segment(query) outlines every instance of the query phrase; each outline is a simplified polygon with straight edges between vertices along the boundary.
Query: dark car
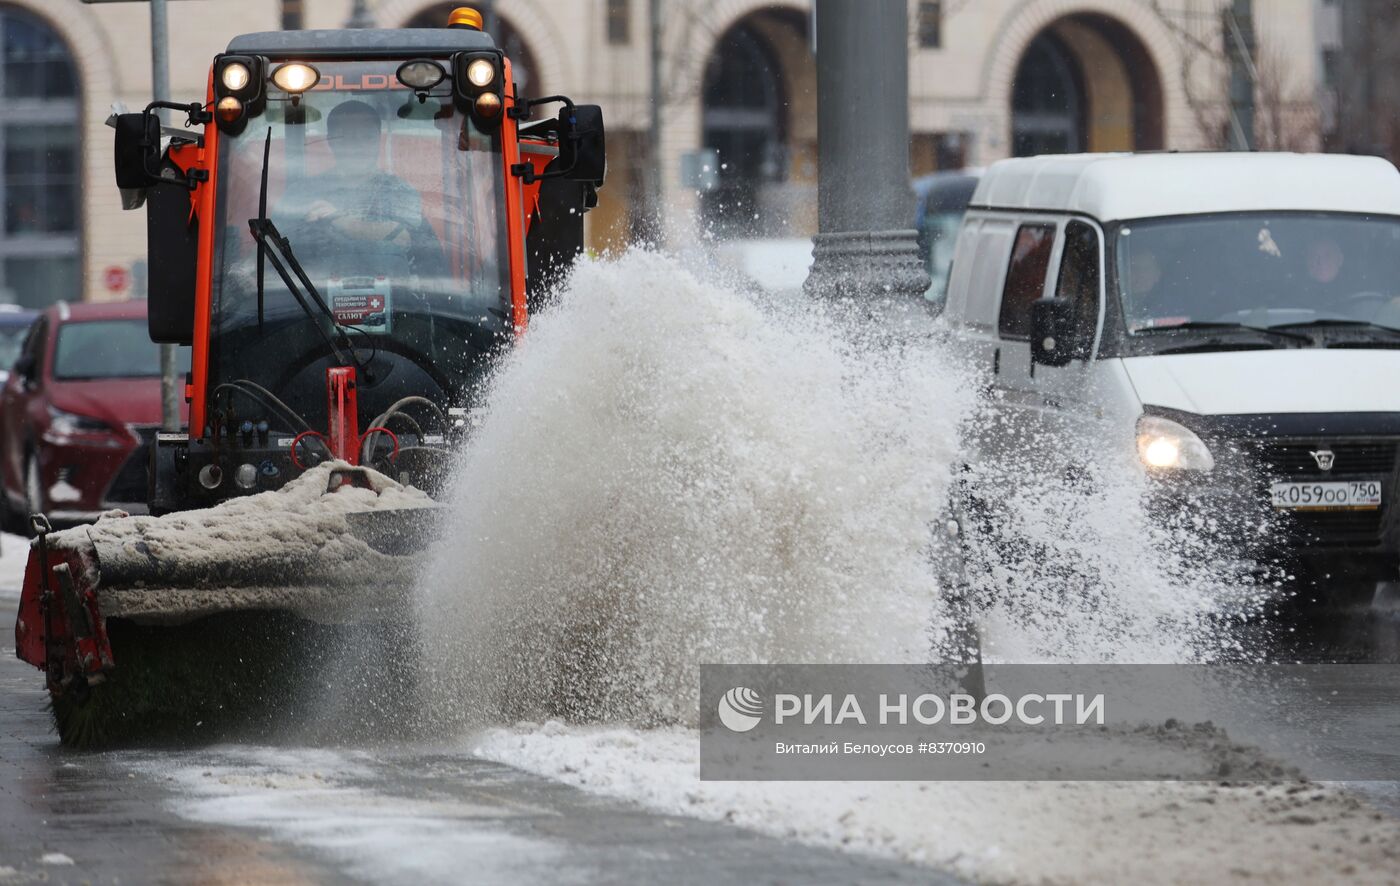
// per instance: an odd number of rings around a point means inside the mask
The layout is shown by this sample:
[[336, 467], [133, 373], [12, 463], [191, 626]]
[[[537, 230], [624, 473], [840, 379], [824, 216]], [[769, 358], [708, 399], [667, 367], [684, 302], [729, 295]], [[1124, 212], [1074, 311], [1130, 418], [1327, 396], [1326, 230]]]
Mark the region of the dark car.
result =
[[159, 348], [149, 340], [144, 300], [115, 303], [59, 304], [43, 312], [33, 324], [0, 394], [0, 497], [5, 525], [12, 531], [23, 531], [27, 513], [44, 512], [54, 521], [69, 523], [92, 519], [105, 510], [116, 508], [137, 512], [146, 510], [148, 446], [161, 422]]
[[12, 304], [0, 304], [0, 385], [8, 378], [9, 371], [18, 357], [25, 337], [30, 327], [38, 316], [37, 312], [24, 309]]
[[962, 169], [934, 173], [914, 180], [913, 187], [916, 197], [916, 213], [915, 226], [918, 232], [921, 254], [932, 283], [925, 297], [940, 308], [946, 296], [949, 275], [958, 233], [967, 208], [981, 175], [981, 169]]

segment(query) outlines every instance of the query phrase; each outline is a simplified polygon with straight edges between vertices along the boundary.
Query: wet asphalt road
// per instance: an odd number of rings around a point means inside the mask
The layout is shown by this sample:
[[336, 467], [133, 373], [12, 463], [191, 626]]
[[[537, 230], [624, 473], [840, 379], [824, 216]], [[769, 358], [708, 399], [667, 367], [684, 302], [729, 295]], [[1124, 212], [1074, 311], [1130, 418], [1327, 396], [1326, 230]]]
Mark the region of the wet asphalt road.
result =
[[13, 657], [14, 592], [0, 592], [0, 884], [20, 883], [149, 883], [212, 884], [369, 882], [578, 883], [957, 883], [934, 871], [788, 843], [720, 824], [660, 815], [447, 749], [397, 746], [335, 751], [228, 746], [176, 751], [73, 752], [59, 747], [50, 727], [40, 673]]
[[[39, 672], [13, 658], [14, 590], [0, 587], [0, 883], [322, 883], [341, 882], [610, 883], [614, 882], [903, 883], [958, 883], [935, 871], [797, 845], [719, 824], [655, 814], [446, 748], [397, 745], [371, 748], [314, 749], [226, 746], [204, 749], [87, 753], [62, 750], [51, 731]], [[1278, 661], [1400, 662], [1400, 606], [1317, 612], [1291, 627], [1261, 626], [1249, 641]], [[1352, 785], [1390, 813], [1400, 815], [1400, 785], [1389, 782]]]

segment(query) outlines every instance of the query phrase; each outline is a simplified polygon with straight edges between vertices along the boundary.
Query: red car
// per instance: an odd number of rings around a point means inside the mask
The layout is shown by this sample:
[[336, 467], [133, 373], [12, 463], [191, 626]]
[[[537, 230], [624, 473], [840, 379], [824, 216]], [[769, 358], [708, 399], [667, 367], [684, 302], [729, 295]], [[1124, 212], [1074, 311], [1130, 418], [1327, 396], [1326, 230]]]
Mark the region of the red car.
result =
[[43, 511], [55, 522], [69, 523], [92, 519], [105, 510], [116, 508], [138, 513], [146, 511], [148, 447], [161, 422], [159, 348], [149, 340], [144, 300], [115, 303], [58, 304], [46, 310], [34, 323], [0, 395], [0, 506], [7, 530], [24, 532], [28, 514]]

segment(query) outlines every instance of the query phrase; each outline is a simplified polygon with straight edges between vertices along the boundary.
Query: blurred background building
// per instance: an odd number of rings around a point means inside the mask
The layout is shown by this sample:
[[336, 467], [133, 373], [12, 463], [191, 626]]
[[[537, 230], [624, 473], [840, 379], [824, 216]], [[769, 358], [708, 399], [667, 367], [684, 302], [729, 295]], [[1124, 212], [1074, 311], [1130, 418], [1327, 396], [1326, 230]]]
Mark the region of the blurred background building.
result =
[[[589, 215], [589, 246], [603, 250], [649, 232], [658, 196], [672, 237], [689, 226], [720, 235], [804, 236], [815, 228], [816, 110], [811, 0], [497, 0], [481, 4], [515, 63], [522, 89], [534, 95], [561, 92], [604, 106], [609, 128], [610, 179], [597, 212]], [[1028, 153], [1224, 147], [1231, 139], [1232, 27], [1237, 0], [910, 0], [911, 168], [915, 175]], [[151, 95], [149, 7], [136, 1], [85, 5], [77, 0], [0, 0], [0, 160], [5, 212], [0, 241], [0, 300], [38, 307], [62, 299], [119, 299], [144, 293], [145, 216], [122, 212], [112, 179], [111, 131], [103, 125], [114, 101], [139, 109]], [[1255, 97], [1253, 137], [1260, 148], [1395, 150], [1395, 103], [1400, 90], [1395, 7], [1387, 0], [1254, 0], [1248, 73]], [[432, 0], [174, 0], [170, 3], [171, 83], [175, 100], [203, 98], [211, 58], [238, 32], [284, 28], [440, 26], [455, 3]], [[1347, 17], [1347, 5], [1384, 10], [1384, 27]], [[652, 129], [652, 98], [660, 100], [659, 128]], [[654, 59], [659, 93], [650, 94]]]

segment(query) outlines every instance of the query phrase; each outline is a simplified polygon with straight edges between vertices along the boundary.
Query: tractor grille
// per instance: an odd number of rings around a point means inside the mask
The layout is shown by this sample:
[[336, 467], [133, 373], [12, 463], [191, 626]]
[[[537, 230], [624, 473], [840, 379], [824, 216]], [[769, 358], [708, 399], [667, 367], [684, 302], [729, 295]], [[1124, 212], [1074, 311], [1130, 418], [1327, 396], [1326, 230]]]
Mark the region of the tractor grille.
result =
[[124, 462], [110, 485], [104, 500], [108, 503], [118, 504], [146, 503], [149, 495], [148, 472], [151, 447], [156, 432], [156, 428], [137, 428], [133, 431], [141, 437], [141, 443]]

